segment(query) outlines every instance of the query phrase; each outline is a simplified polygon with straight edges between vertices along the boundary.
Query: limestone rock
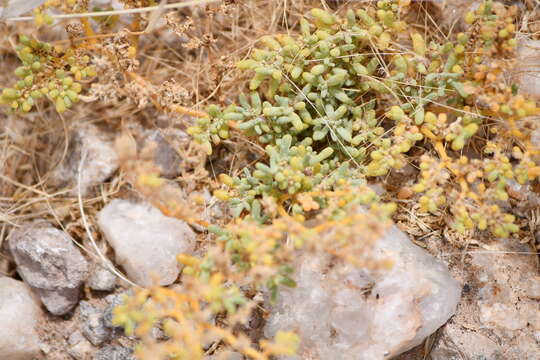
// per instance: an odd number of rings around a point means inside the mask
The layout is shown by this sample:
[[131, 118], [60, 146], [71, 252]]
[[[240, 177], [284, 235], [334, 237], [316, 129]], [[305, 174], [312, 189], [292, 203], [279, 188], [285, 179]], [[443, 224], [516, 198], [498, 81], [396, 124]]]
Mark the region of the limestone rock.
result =
[[504, 359], [503, 354], [503, 350], [498, 343], [477, 332], [468, 330], [454, 324], [450, 324], [446, 326], [437, 346], [431, 353], [431, 360], [450, 360], [473, 359], [481, 358], [486, 359]]
[[[539, 280], [534, 275], [537, 271], [537, 261], [535, 252], [528, 255], [530, 248], [525, 244], [521, 244], [515, 239], [497, 239], [488, 244], [482, 244], [483, 250], [472, 250], [468, 253], [465, 266], [460, 259], [456, 261], [456, 268], [466, 268], [468, 273], [463, 298], [452, 321], [440, 331], [440, 341], [434, 344], [432, 355], [433, 360], [475, 359], [479, 358], [509, 360], [538, 359], [538, 334], [540, 334], [540, 303], [534, 299], [534, 283]], [[463, 271], [457, 270], [457, 274]]]
[[22, 282], [6, 277], [0, 277], [0, 358], [14, 360], [30, 360], [36, 357], [40, 351], [40, 342], [36, 329], [41, 313], [39, 304], [28, 287]]
[[100, 184], [111, 176], [119, 168], [119, 163], [113, 140], [111, 136], [105, 133], [95, 126], [86, 124], [75, 128], [70, 134], [70, 140], [66, 157], [63, 160], [51, 173], [51, 185], [59, 187], [71, 187], [73, 196], [78, 194], [78, 181], [80, 164], [83, 154], [86, 154], [84, 164], [82, 165], [81, 184], [81, 195], [86, 195], [92, 187]]
[[92, 346], [88, 340], [84, 338], [82, 334], [78, 330], [69, 336], [68, 341], [69, 346], [67, 350], [68, 354], [76, 360], [91, 360], [91, 355], [94, 350]]
[[113, 294], [106, 297], [105, 299], [108, 303], [107, 307], [106, 307], [104, 312], [103, 319], [105, 326], [111, 329], [116, 330], [121, 330], [122, 328], [114, 326], [112, 322], [113, 316], [113, 309], [117, 306], [122, 304], [124, 300], [123, 299], [125, 295], [132, 295], [131, 291], [119, 294]]
[[110, 337], [110, 329], [106, 327], [103, 316], [103, 312], [86, 301], [82, 301], [79, 307], [81, 315], [83, 322], [83, 334], [93, 345], [98, 346], [102, 344], [107, 341]]
[[158, 209], [145, 204], [140, 204], [124, 200], [114, 200], [99, 212], [98, 223], [105, 236], [115, 252], [116, 262], [124, 268], [129, 278], [141, 286], [149, 286], [153, 284], [155, 279], [161, 285], [169, 285], [175, 281], [181, 269], [176, 259], [177, 255], [181, 253], [192, 253], [195, 242], [195, 234], [184, 221], [164, 216]]
[[99, 350], [94, 356], [92, 360], [135, 360], [135, 358], [132, 354], [132, 350], [125, 348], [121, 346], [113, 345], [108, 345]]
[[116, 275], [100, 264], [94, 264], [92, 271], [88, 280], [88, 285], [92, 290], [99, 291], [113, 291], [116, 286], [117, 280]]
[[62, 315], [67, 313], [77, 304], [83, 283], [87, 276], [88, 268], [87, 262], [80, 252], [75, 246], [68, 235], [45, 222], [25, 225], [13, 231], [9, 238], [9, 246], [17, 267], [17, 271], [23, 279], [34, 291], [40, 298], [47, 309], [54, 315]]
[[453, 315], [460, 297], [460, 286], [450, 275], [445, 265], [412, 243], [397, 227], [393, 226], [375, 245], [374, 257], [381, 260], [386, 259], [394, 261], [394, 266], [389, 270], [373, 270], [359, 269], [347, 264], [333, 264], [329, 256], [306, 254], [299, 257], [295, 264], [297, 288], [291, 289], [282, 289], [277, 305], [273, 308], [265, 329], [265, 334], [270, 337], [279, 330], [293, 330], [298, 332], [302, 340], [299, 358], [333, 359], [338, 354], [342, 360], [367, 360], [388, 359], [418, 345]]
[[537, 99], [540, 98], [540, 40], [530, 40], [525, 38], [520, 41], [518, 52], [518, 61], [516, 66], [517, 74], [516, 72], [520, 92]]

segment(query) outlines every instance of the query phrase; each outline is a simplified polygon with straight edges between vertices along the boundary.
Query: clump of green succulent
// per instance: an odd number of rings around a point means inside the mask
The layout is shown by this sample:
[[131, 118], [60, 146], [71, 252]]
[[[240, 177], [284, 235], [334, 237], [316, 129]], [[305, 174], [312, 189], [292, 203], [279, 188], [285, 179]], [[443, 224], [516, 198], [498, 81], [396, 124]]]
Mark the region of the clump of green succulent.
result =
[[94, 68], [89, 66], [90, 58], [72, 49], [65, 51], [60, 47], [55, 47], [48, 43], [22, 35], [19, 39], [19, 44], [16, 50], [22, 64], [13, 73], [20, 79], [11, 87], [3, 89], [0, 98], [0, 104], [8, 105], [11, 111], [30, 112], [37, 101], [43, 97], [49, 98], [55, 105], [56, 110], [61, 113], [79, 101], [79, 94], [82, 90], [81, 80], [96, 75]]
[[[292, 147], [292, 136], [288, 133], [274, 145], [268, 145], [265, 150], [269, 156], [268, 165], [261, 162], [257, 163], [253, 172], [246, 168], [242, 176], [233, 178], [222, 173], [221, 181], [232, 189], [234, 193], [224, 191], [215, 193], [222, 199], [229, 200], [234, 216], [238, 216], [245, 210], [252, 213], [256, 218], [260, 218], [260, 203], [258, 199], [265, 197], [271, 197], [278, 199], [299, 193], [313, 191], [317, 185], [321, 184], [331, 171], [336, 169], [337, 164], [331, 158], [334, 151], [330, 146], [316, 153], [306, 140]], [[301, 213], [300, 209], [294, 208], [294, 213]]]
[[[461, 231], [475, 227], [481, 230], [488, 229], [500, 236], [516, 231], [513, 220], [494, 205], [506, 196], [505, 187], [509, 179], [519, 178], [519, 182], [530, 181], [540, 174], [535, 153], [523, 145], [526, 134], [518, 127], [521, 120], [538, 112], [537, 104], [518, 93], [514, 84], [501, 85], [508, 59], [514, 55], [516, 42], [513, 37], [516, 9], [488, 0], [464, 18], [470, 29], [442, 41], [434, 37], [429, 40], [403, 22], [409, 8], [408, 1], [383, 0], [367, 8], [346, 11], [344, 18], [320, 9], [311, 10], [311, 20], [301, 19], [298, 37], [280, 34], [261, 38], [261, 47], [252, 50], [250, 57], [237, 63], [238, 68], [254, 74], [249, 83], [250, 95], [240, 95], [238, 104], [232, 104], [222, 109], [212, 105], [207, 116], [188, 130], [208, 150], [230, 136], [230, 131], [239, 131], [266, 146], [266, 159], [236, 177], [222, 176], [223, 183], [230, 189], [215, 193], [231, 204], [235, 217], [247, 213], [261, 221], [266, 220], [265, 208], [259, 202], [282, 204], [285, 198], [288, 213], [303, 214], [297, 198], [302, 193], [329, 190], [340, 179], [353, 179], [365, 184], [365, 178], [383, 176], [416, 160], [409, 155], [413, 148], [422, 149], [425, 154], [420, 163], [420, 181], [414, 188], [424, 211], [436, 212], [448, 204], [455, 218], [454, 227]], [[464, 163], [459, 153], [475, 142], [475, 138], [483, 139], [474, 146], [486, 147], [477, 155], [483, 159]], [[500, 154], [517, 146], [521, 155], [518, 163], [506, 162], [502, 156], [494, 156], [487, 143], [494, 144]], [[506, 178], [493, 180], [489, 169], [495, 165], [506, 169]], [[501, 130], [490, 137], [483, 129], [498, 121]], [[463, 169], [482, 172], [473, 180]], [[324, 207], [324, 197], [315, 197], [317, 204]], [[492, 221], [488, 221], [482, 213], [490, 213]]]
[[[399, 154], [409, 150], [414, 143], [424, 137], [417, 131], [414, 135], [403, 134], [404, 141], [396, 143], [383, 136], [386, 131], [382, 124], [385, 117], [378, 117], [376, 109], [378, 101], [371, 93], [391, 94], [391, 89], [377, 79], [385, 63], [379, 57], [358, 55], [359, 51], [370, 52], [374, 41], [382, 49], [388, 47], [394, 33], [405, 25], [397, 20], [399, 9], [394, 2], [385, 2], [380, 8], [377, 18], [372, 18], [365, 10], [349, 11], [345, 20], [319, 9], [311, 11], [315, 22], [301, 21], [302, 37], [298, 38], [282, 35], [264, 37], [261, 41], [265, 48], [253, 50], [251, 58], [238, 62], [239, 69], [253, 71], [254, 75], [249, 85], [252, 94], [239, 96], [239, 105], [233, 104], [223, 109], [213, 106], [208, 109], [209, 118], [200, 119], [188, 132], [211, 153], [211, 147], [228, 138], [231, 129], [243, 132], [247, 136], [254, 137], [267, 148], [268, 162], [257, 163], [253, 172], [247, 168], [241, 177], [221, 177], [234, 192], [220, 191], [217, 195], [230, 200], [234, 214], [238, 216], [245, 211], [260, 214], [260, 198], [280, 200], [284, 197], [315, 190], [323, 183], [326, 190], [331, 184], [323, 179], [328, 177], [335, 179], [336, 174], [346, 179], [363, 177], [361, 172], [355, 175], [350, 170], [349, 161], [364, 169], [364, 173], [385, 175], [390, 168], [398, 168], [406, 164]], [[398, 122], [406, 115], [400, 116], [394, 111], [387, 115]], [[300, 204], [292, 204], [292, 213], [302, 213]], [[373, 159], [372, 164], [364, 165], [369, 153]]]
[[302, 25], [303, 37], [297, 39], [284, 35], [264, 37], [261, 41], [265, 48], [254, 50], [250, 59], [239, 61], [238, 68], [255, 72], [250, 84], [250, 90], [257, 91], [266, 86], [264, 102], [258, 93], [252, 93], [249, 102], [247, 96], [240, 96], [239, 105], [232, 105], [221, 111], [209, 109], [210, 119], [203, 119], [189, 131], [196, 135], [195, 139], [209, 148], [211, 144], [216, 144], [228, 137], [228, 129], [231, 125], [249, 136], [256, 136], [262, 144], [273, 144], [284, 135], [289, 134], [293, 137], [293, 143], [305, 141], [320, 143], [331, 142], [334, 149], [351, 158], [361, 160], [365, 155], [360, 146], [384, 131], [375, 120], [374, 102], [358, 102], [355, 98], [382, 85], [368, 79], [380, 69], [381, 63], [376, 57], [356, 56], [357, 51], [370, 49], [370, 40], [376, 41], [383, 32], [388, 38], [398, 25], [389, 22], [378, 24], [362, 10], [357, 11], [366, 24], [371, 24], [371, 30], [362, 29], [357, 23], [357, 15], [351, 10], [348, 15], [349, 22], [341, 23], [342, 19], [315, 8], [312, 12], [316, 19], [316, 27], [303, 18]]

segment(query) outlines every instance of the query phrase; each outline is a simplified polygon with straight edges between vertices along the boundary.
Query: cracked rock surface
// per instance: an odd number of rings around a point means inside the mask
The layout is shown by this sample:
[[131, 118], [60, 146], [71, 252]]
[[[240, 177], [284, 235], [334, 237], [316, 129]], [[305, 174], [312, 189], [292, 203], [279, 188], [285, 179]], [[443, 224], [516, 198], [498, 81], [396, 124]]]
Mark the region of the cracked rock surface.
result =
[[388, 359], [419, 345], [424, 339], [445, 323], [454, 313], [460, 298], [461, 287], [451, 276], [444, 264], [411, 242], [403, 232], [394, 226], [375, 244], [374, 256], [379, 259], [393, 260], [394, 266], [390, 269], [369, 270], [355, 268], [351, 265], [333, 264], [330, 256], [307, 254], [299, 257], [295, 263], [297, 288], [286, 288], [281, 292], [277, 305], [273, 308], [265, 329], [265, 335], [273, 335], [279, 330], [293, 330], [298, 332], [302, 340], [299, 359], [315, 358], [330, 359], [339, 353], [342, 360], [363, 360]]

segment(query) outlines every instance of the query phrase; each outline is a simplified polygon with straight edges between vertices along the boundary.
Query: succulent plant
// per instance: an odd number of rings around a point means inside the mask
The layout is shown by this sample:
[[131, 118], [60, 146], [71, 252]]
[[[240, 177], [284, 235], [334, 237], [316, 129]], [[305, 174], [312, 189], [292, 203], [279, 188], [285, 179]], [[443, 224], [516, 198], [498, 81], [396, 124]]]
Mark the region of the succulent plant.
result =
[[[320, 9], [311, 10], [311, 20], [300, 19], [300, 36], [277, 35], [261, 38], [262, 47], [253, 50], [251, 57], [238, 63], [239, 69], [255, 73], [249, 84], [251, 102], [242, 94], [238, 105], [231, 105], [222, 112], [210, 111], [209, 126], [228, 126], [249, 136], [256, 136], [261, 144], [270, 144], [266, 149], [269, 161], [256, 163], [253, 174], [247, 168], [239, 178], [221, 177], [232, 191], [218, 191], [232, 204], [234, 214], [238, 216], [245, 211], [260, 213], [259, 200], [272, 197], [274, 203], [284, 195], [331, 188], [320, 179], [340, 168], [342, 179], [362, 179], [382, 176], [413, 161], [408, 153], [416, 146], [435, 150], [436, 156], [425, 154], [420, 163], [420, 178], [415, 188], [422, 210], [434, 212], [449, 205], [455, 217], [454, 226], [459, 232], [475, 227], [480, 230], [490, 229], [498, 237], [517, 231], [512, 217], [502, 211], [497, 202], [507, 199], [505, 187], [510, 178], [524, 183], [538, 177], [538, 151], [529, 146], [514, 146], [511, 142], [524, 144], [529, 133], [520, 129], [519, 121], [539, 112], [536, 103], [519, 93], [515, 84], [502, 85], [506, 59], [513, 57], [516, 44], [514, 18], [517, 9], [487, 0], [473, 12], [466, 14], [465, 21], [471, 28], [444, 42], [429, 41], [399, 20], [408, 7], [408, 1], [378, 1], [375, 7], [347, 11], [343, 18]], [[460, 155], [474, 140], [489, 137], [483, 129], [498, 120], [500, 128], [490, 130], [497, 135], [485, 142], [484, 158], [474, 160]], [[297, 152], [275, 154], [283, 140], [294, 149], [306, 149], [309, 153], [298, 159]], [[410, 40], [410, 51], [397, 51], [392, 45], [406, 37]], [[316, 172], [308, 166], [314, 155], [321, 159]], [[503, 148], [513, 148], [514, 162], [504, 155]], [[293, 213], [302, 213], [300, 205], [292, 201], [290, 209]], [[198, 134], [208, 133], [208, 129], [196, 125], [192, 131]], [[286, 170], [276, 164], [288, 164]], [[324, 199], [317, 198], [317, 203], [324, 204]], [[217, 135], [212, 144], [220, 143]], [[320, 155], [310, 154], [318, 149]]]
[[15, 69], [14, 74], [20, 79], [12, 87], [3, 89], [0, 98], [0, 104], [8, 105], [11, 111], [30, 112], [41, 97], [46, 97], [54, 104], [57, 111], [61, 113], [67, 110], [75, 103], [79, 101], [79, 94], [82, 90], [81, 80], [97, 75], [95, 69], [89, 65], [90, 57], [77, 52], [72, 49], [65, 50], [58, 46], [52, 46], [51, 44], [21, 35], [19, 39], [19, 45], [16, 50], [22, 65]]

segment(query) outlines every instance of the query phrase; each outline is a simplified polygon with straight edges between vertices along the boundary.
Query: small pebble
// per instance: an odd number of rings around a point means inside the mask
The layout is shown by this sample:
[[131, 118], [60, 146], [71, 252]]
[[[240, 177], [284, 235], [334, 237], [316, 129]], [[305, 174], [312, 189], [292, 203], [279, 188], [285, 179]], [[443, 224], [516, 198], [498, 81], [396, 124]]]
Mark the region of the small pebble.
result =
[[116, 286], [117, 280], [116, 275], [100, 264], [95, 264], [91, 272], [90, 277], [88, 281], [88, 285], [92, 290], [99, 291], [113, 291]]

